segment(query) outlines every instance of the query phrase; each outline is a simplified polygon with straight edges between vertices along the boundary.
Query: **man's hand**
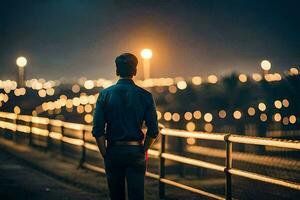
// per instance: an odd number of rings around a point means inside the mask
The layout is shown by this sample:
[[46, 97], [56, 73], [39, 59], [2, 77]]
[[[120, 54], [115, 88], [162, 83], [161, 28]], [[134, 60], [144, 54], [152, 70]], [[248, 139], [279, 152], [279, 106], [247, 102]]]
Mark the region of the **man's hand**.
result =
[[156, 139], [157, 138], [152, 138], [148, 136], [146, 136], [146, 138], [144, 142], [144, 150], [145, 152], [149, 149]]
[[95, 137], [96, 141], [97, 144], [101, 154], [104, 159], [106, 155], [105, 137], [103, 136], [99, 137]]

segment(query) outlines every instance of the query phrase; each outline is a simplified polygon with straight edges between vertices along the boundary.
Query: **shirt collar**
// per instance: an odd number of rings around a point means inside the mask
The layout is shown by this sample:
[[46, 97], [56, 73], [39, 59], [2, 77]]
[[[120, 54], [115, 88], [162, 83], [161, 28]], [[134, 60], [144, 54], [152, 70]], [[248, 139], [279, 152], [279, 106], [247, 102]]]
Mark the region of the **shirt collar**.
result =
[[125, 78], [121, 78], [123, 79], [119, 79], [117, 82], [117, 84], [134, 84], [134, 81], [131, 79]]

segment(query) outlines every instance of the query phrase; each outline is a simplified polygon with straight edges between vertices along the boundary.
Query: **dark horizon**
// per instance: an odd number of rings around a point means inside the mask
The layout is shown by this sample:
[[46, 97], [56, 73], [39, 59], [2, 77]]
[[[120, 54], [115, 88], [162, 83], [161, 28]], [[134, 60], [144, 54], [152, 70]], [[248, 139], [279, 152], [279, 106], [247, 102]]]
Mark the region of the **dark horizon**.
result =
[[141, 78], [142, 61], [139, 55], [140, 50], [147, 47], [153, 49], [153, 55], [151, 73], [151, 77], [168, 77], [216, 74], [220, 75], [236, 71], [247, 73], [260, 71], [259, 65], [262, 59], [269, 59], [273, 64], [272, 71], [279, 72], [292, 67], [298, 67], [300, 62], [300, 30], [299, 26], [300, 18], [296, 11], [300, 5], [298, 1], [234, 1], [227, 2], [215, 1], [185, 1], [185, 5], [177, 1], [108, 1], [2, 1], [0, 19], [0, 42], [1, 46], [0, 51], [1, 79], [15, 79], [15, 57], [22, 55], [28, 57], [27, 78], [39, 77], [48, 79], [71, 78], [85, 76], [92, 79], [101, 77], [110, 79], [114, 77], [114, 58], [122, 52], [131, 52], [137, 54], [140, 60], [138, 72]]

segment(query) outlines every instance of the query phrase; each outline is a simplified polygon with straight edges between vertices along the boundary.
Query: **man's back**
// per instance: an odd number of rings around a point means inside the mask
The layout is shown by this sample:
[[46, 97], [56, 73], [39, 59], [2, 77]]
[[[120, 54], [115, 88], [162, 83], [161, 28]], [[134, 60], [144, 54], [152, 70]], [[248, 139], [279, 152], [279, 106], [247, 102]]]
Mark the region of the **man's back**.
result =
[[[147, 135], [154, 138], [157, 136], [158, 132], [157, 118], [155, 109], [155, 105], [151, 93], [135, 85], [132, 79], [120, 79], [116, 84], [101, 91], [100, 96], [97, 102], [95, 114], [94, 135], [98, 133], [102, 135], [104, 132], [102, 124], [106, 122], [106, 137], [108, 141], [141, 141], [145, 138], [141, 129], [144, 121], [145, 121], [148, 129]], [[96, 114], [100, 112], [104, 112], [104, 117]], [[99, 117], [99, 120], [96, 118]]]

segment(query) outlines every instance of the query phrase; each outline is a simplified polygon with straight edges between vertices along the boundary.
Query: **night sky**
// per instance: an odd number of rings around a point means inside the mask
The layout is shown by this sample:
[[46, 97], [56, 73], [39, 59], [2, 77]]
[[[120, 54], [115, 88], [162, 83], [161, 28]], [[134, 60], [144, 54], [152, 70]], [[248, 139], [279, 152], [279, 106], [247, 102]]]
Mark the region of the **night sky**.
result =
[[249, 73], [259, 71], [259, 64], [262, 59], [269, 59], [272, 63], [274, 72], [282, 71], [292, 67], [300, 67], [300, 17], [299, 13], [300, 1], [276, 0], [265, 1], [261, 0], [219, 1], [210, 0], [206, 1], [199, 0], [191, 1], [187, 0], [135, 1], [116, 0], [112, 1], [70, 0], [22, 0], [3, 0], [0, 4], [0, 79], [15, 79], [15, 58], [20, 55], [27, 56], [29, 64], [26, 69], [28, 78], [35, 78], [58, 79], [62, 77], [69, 79], [85, 76], [92, 79], [101, 77], [110, 79], [115, 77], [114, 58], [122, 52], [131, 52], [137, 54], [140, 60], [139, 66], [141, 71], [142, 62], [139, 53], [142, 48], [147, 47], [153, 49], [153, 57], [151, 65], [151, 77], [168, 77], [216, 74], [220, 75], [227, 74], [233, 71]]

